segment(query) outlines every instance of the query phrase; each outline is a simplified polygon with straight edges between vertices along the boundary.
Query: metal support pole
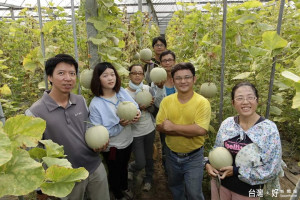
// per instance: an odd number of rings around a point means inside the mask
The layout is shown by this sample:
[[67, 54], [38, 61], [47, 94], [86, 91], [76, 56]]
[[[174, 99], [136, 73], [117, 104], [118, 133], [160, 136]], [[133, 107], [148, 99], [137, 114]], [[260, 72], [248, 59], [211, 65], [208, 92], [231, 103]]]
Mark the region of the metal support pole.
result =
[[[40, 0], [37, 0], [38, 8], [39, 22], [41, 33], [41, 45], [43, 58], [45, 59], [45, 49], [44, 38], [44, 34], [42, 30], [43, 27], [42, 20], [41, 7]], [[46, 72], [44, 72], [44, 76], [45, 86], [46, 90], [48, 90], [48, 81], [47, 77]], [[44, 60], [44, 64], [45, 66], [45, 62]]]
[[142, 0], [138, 0], [138, 11], [141, 11], [142, 13]]
[[0, 120], [3, 124], [4, 126], [5, 122], [5, 117], [2, 107], [1, 102], [0, 101]]
[[220, 125], [223, 120], [223, 102], [224, 84], [224, 79], [225, 63], [225, 59], [226, 41], [226, 29], [227, 11], [227, 0], [223, 0], [223, 15], [222, 32], [222, 49], [221, 66], [221, 77], [220, 94], [220, 104], [219, 117], [219, 121]]
[[[277, 57], [275, 56], [273, 57], [272, 68], [270, 78], [269, 89], [267, 105], [265, 118], [269, 119], [270, 110], [271, 100], [273, 91], [273, 87], [275, 74], [276, 65]], [[277, 30], [277, 34], [280, 35], [281, 26], [282, 22], [283, 12], [284, 8], [285, 0], [281, 0], [280, 8], [278, 18]]]
[[[77, 63], [79, 62], [78, 53], [77, 39], [76, 28], [75, 15], [74, 4], [74, 0], [71, 0], [71, 4], [72, 16], [72, 23], [73, 31], [74, 47], [75, 55], [75, 59], [77, 62]], [[81, 90], [80, 83], [78, 80], [78, 94], [81, 94]], [[80, 73], [78, 69], [78, 72], [77, 77], [79, 81], [79, 79]]]
[[11, 17], [14, 21], [15, 20], [14, 11], [12, 7], [10, 9]]

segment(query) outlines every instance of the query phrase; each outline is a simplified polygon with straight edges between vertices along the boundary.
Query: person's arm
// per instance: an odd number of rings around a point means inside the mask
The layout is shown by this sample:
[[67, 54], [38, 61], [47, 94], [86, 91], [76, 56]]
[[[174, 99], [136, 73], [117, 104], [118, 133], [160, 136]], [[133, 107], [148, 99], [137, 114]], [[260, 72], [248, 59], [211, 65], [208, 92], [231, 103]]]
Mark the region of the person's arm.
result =
[[180, 125], [172, 123], [170, 120], [164, 120], [162, 124], [157, 125], [157, 130], [160, 132], [162, 132], [168, 135], [179, 136], [189, 137], [202, 136], [208, 133], [207, 132], [204, 128], [203, 128], [196, 124], [188, 125]]
[[165, 96], [164, 87], [160, 88], [152, 82], [151, 84], [151, 88], [154, 94], [153, 97], [154, 95], [154, 104], [158, 109], [162, 100]]
[[[109, 133], [110, 138], [111, 137], [116, 136], [123, 130], [123, 126], [120, 124], [118, 120], [110, 120], [111, 123], [108, 125], [104, 124], [101, 113], [101, 109], [104, 113], [106, 111], [103, 111], [108, 109], [109, 108], [104, 108], [99, 105], [94, 105], [93, 101], [92, 103], [91, 101], [90, 108], [90, 120], [92, 124], [97, 125], [102, 125], [106, 127]], [[107, 117], [111, 116], [112, 115], [108, 115]], [[116, 123], [113, 123], [114, 122]]]

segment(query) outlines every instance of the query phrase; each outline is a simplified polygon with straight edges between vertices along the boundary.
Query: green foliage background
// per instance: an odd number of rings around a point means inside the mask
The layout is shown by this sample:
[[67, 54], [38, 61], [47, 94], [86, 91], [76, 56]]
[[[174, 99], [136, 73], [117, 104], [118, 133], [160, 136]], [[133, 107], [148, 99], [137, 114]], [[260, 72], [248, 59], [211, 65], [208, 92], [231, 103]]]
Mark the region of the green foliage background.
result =
[[[299, 0], [286, 2], [280, 36], [276, 34], [276, 28], [279, 10], [279, 2], [262, 3], [258, 1], [249, 1], [242, 4], [231, 4], [228, 8], [226, 30], [225, 91], [224, 98], [223, 119], [236, 114], [231, 105], [230, 93], [233, 85], [243, 80], [249, 80], [257, 86], [260, 94], [260, 104], [258, 112], [265, 116], [270, 75], [273, 57], [277, 55], [277, 61], [274, 87], [271, 105], [271, 114], [270, 119], [276, 122], [283, 137], [291, 142], [296, 149], [300, 149], [300, 121], [300, 82], [299, 78], [300, 74], [300, 21]], [[16, 20], [4, 19], [0, 20], [0, 70], [1, 88], [5, 82], [10, 89], [13, 95], [0, 94], [0, 98], [6, 117], [10, 117], [22, 112], [40, 97], [45, 87], [43, 79], [44, 60], [59, 53], [66, 53], [74, 55], [74, 44], [71, 24], [61, 18], [67, 15], [63, 8], [55, 10], [43, 7], [42, 12], [52, 16], [49, 21], [44, 23], [43, 31], [45, 39], [46, 53], [46, 58], [42, 56], [39, 22], [28, 14], [26, 8], [19, 14], [27, 16]], [[124, 88], [128, 81], [127, 67], [134, 62], [133, 57], [140, 50], [146, 47], [151, 48], [151, 39], [159, 35], [159, 28], [146, 13], [138, 12], [127, 19], [126, 10], [120, 10], [112, 0], [98, 0], [98, 18], [91, 18], [88, 22], [93, 23], [98, 32], [96, 37], [87, 39], [84, 4], [79, 9], [76, 13], [76, 26], [80, 71], [89, 67], [87, 44], [88, 40], [99, 46], [99, 54], [103, 61], [113, 62], [122, 76]], [[207, 12], [196, 10], [193, 4], [178, 3], [184, 8], [174, 13], [166, 32], [168, 47], [176, 53], [178, 62], [191, 62], [196, 66], [198, 79], [195, 89], [199, 92], [200, 85], [205, 82], [214, 82], [220, 88], [220, 69], [222, 25], [222, 4], [217, 2], [213, 5], [207, 4], [203, 7]], [[208, 142], [209, 145], [214, 139], [214, 135], [219, 126], [218, 118], [219, 108], [219, 96], [209, 99], [212, 106], [213, 115], [211, 125], [212, 136]], [[82, 93], [88, 100], [91, 96], [90, 91], [82, 88]], [[116, 44], [114, 37], [119, 40]]]

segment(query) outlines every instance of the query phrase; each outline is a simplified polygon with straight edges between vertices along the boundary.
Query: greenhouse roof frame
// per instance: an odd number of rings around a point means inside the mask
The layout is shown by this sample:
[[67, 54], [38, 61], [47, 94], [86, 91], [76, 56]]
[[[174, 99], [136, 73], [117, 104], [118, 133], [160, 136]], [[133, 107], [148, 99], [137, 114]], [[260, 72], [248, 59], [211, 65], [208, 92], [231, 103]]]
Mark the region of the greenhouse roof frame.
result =
[[[154, 22], [158, 24], [161, 34], [165, 34], [165, 31], [169, 22], [172, 17], [174, 12], [182, 9], [182, 6], [177, 3], [194, 3], [196, 8], [202, 11], [206, 11], [202, 7], [207, 3], [216, 4], [220, 4], [223, 2], [220, 0], [125, 0], [121, 1], [117, 0], [115, 2], [121, 10], [126, 9], [126, 13], [128, 18], [139, 10], [150, 13], [152, 18]], [[18, 1], [14, 0], [0, 0], [0, 18], [22, 18], [19, 14], [22, 9], [26, 8], [31, 11], [33, 17], [38, 18], [38, 15], [35, 9], [37, 5], [37, 0], [22, 0]], [[68, 1], [64, 0], [45, 0], [41, 1], [41, 7], [48, 7], [53, 9], [57, 9], [59, 7], [63, 7], [68, 14], [65, 17], [67, 21], [71, 21], [71, 0]], [[229, 4], [236, 3], [243, 3], [248, 0], [230, 0], [226, 2]], [[74, 5], [76, 10], [80, 6], [81, 0], [74, 0]], [[44, 21], [48, 21], [47, 15], [42, 17], [45, 17]], [[261, 0], [263, 3], [269, 0]]]

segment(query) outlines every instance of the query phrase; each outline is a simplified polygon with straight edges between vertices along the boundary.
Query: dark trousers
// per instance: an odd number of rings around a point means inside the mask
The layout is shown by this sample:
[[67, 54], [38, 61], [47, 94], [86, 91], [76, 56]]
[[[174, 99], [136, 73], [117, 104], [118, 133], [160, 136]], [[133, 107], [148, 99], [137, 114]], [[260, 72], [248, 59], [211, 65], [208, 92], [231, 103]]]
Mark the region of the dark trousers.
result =
[[166, 139], [166, 134], [162, 133], [158, 133], [160, 134], [161, 147], [162, 157], [162, 162], [165, 172], [165, 174], [167, 174], [166, 165], [166, 144], [165, 137]]
[[130, 158], [131, 152], [132, 144], [125, 148], [126, 149], [121, 149], [111, 148], [109, 152], [103, 152], [103, 156], [108, 168], [108, 180], [110, 188], [116, 199], [117, 198], [121, 198], [124, 196], [122, 192], [123, 190], [127, 190], [128, 188], [128, 163]]

